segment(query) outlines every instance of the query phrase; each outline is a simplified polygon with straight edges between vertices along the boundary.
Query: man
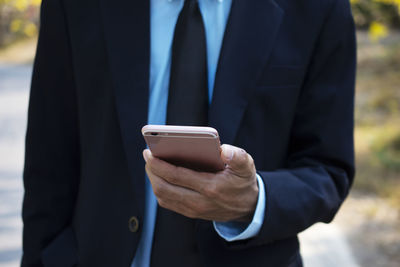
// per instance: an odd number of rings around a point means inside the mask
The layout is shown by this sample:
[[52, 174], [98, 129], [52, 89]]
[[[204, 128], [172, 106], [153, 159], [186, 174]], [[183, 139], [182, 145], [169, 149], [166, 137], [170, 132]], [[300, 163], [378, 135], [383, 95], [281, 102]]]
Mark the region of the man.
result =
[[[296, 234], [317, 222], [330, 222], [348, 193], [354, 174], [353, 149], [353, 107], [355, 64], [355, 40], [354, 27], [348, 0], [150, 0], [87, 0], [43, 0], [40, 34], [33, 75], [27, 136], [25, 172], [25, 195], [23, 211], [24, 229], [24, 253], [21, 266], [302, 266]], [[146, 123], [161, 124], [208, 125], [218, 129], [223, 144], [221, 156], [227, 165], [224, 171], [217, 173], [202, 173], [169, 164], [152, 156], [145, 146], [140, 130]]]

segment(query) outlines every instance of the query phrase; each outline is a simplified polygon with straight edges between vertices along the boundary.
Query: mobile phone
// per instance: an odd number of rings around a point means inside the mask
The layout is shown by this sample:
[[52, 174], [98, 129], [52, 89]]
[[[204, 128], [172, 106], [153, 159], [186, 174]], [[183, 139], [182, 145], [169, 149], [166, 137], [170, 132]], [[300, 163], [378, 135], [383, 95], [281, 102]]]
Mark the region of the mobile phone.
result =
[[180, 166], [198, 171], [209, 172], [217, 172], [224, 169], [225, 165], [221, 158], [221, 152], [219, 136], [216, 129], [209, 127], [185, 126], [155, 125], [147, 125], [142, 128], [142, 133], [147, 144], [153, 155], [174, 165]]

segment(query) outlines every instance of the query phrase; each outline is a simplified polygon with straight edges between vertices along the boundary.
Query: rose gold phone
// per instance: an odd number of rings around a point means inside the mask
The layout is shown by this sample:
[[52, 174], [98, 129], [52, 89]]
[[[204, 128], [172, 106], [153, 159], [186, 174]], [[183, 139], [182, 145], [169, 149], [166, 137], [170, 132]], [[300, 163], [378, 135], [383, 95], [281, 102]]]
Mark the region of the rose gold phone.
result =
[[192, 169], [197, 171], [212, 172], [217, 172], [223, 170], [225, 166], [221, 158], [221, 151], [218, 133], [215, 129], [208, 127], [176, 126], [152, 125], [147, 125], [142, 128], [142, 133], [147, 144], [153, 155], [172, 164]]

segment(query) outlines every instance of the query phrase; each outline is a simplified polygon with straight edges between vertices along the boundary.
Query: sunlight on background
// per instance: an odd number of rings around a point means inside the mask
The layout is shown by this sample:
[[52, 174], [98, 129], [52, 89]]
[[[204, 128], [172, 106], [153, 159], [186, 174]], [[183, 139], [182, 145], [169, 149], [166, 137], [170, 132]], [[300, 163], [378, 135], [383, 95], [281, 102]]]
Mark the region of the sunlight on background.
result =
[[[368, 267], [398, 267], [400, 260], [400, 0], [351, 0], [354, 18], [358, 29], [358, 64], [355, 120], [356, 124], [355, 134], [357, 174], [353, 189], [333, 223], [329, 225], [318, 224], [301, 234], [302, 253], [305, 261], [305, 267], [357, 266]], [[0, 0], [0, 267], [18, 267], [21, 252], [22, 223], [20, 216], [23, 191], [22, 182], [23, 151], [31, 67], [39, 25], [39, 11], [41, 0]]]

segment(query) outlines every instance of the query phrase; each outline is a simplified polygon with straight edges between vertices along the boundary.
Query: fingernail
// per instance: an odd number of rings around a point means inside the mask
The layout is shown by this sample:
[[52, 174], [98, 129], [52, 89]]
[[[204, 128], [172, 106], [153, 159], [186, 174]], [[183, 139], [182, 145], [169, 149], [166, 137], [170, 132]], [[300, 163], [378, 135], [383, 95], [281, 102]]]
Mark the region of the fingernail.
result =
[[143, 156], [146, 162], [147, 162], [149, 157], [148, 153], [149, 153], [147, 150], [147, 149], [143, 151]]
[[230, 161], [233, 159], [234, 153], [233, 149], [229, 148], [230, 149], [225, 149], [224, 152], [225, 159], [226, 158]]

